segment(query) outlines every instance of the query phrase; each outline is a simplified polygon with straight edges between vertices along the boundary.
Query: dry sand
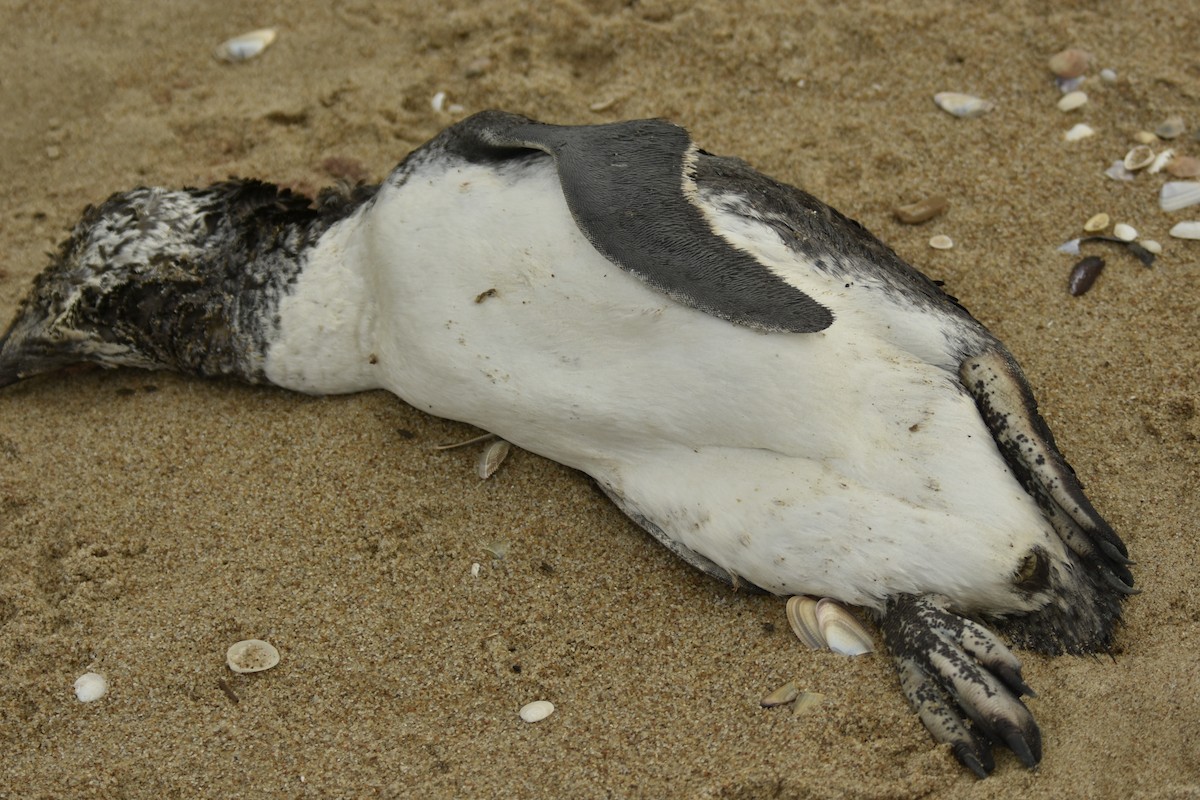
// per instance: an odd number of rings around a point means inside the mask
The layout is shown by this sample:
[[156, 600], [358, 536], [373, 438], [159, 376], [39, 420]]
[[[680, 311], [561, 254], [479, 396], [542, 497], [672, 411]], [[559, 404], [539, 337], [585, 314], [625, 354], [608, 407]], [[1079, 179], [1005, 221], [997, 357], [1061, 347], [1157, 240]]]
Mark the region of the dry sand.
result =
[[[1180, 113], [1190, 125], [1178, 149], [1200, 156], [1200, 14], [1183, 0], [1093, 4], [824, 3], [687, 0], [444, 3], [347, 0], [326, 4], [263, 2], [155, 3], [120, 0], [40, 4], [0, 4], [0, 316], [6, 318], [84, 205], [139, 183], [195, 186], [237, 173], [312, 190], [357, 164], [377, 181], [408, 151], [463, 114], [492, 106], [571, 124], [663, 115], [687, 126], [708, 151], [740, 155], [770, 174], [807, 188], [865, 224], [960, 298], [1022, 360], [1060, 444], [1137, 559], [1141, 594], [1130, 602], [1114, 659], [1024, 657], [1047, 755], [1036, 773], [1001, 754], [995, 777], [977, 783], [929, 738], [902, 698], [887, 658], [809, 654], [791, 637], [779, 599], [738, 595], [690, 570], [621, 516], [582, 475], [519, 451], [486, 483], [474, 477], [475, 451], [432, 452], [432, 445], [471, 436], [471, 428], [425, 416], [383, 393], [323, 399], [165, 374], [93, 371], [45, 377], [4, 390], [0, 400], [0, 792], [5, 797], [1140, 797], [1200, 797], [1200, 591], [1197, 587], [1200, 244], [1167, 239], [1174, 216], [1156, 209], [1157, 177], [1119, 184], [1100, 175], [1139, 129]], [[1072, 260], [1054, 249], [1101, 209], [1167, 245], [1152, 270], [1117, 251], [1091, 294], [1072, 299], [1064, 286]], [[1044, 64], [1051, 53], [1074, 44], [1120, 73], [1116, 85], [1089, 81], [1090, 104], [1065, 116]], [[225, 671], [224, 648], [248, 636], [270, 639], [284, 654], [274, 671], [240, 678]], [[220, 65], [209, 53], [223, 38], [264, 25], [280, 25], [279, 41], [259, 60]], [[828, 698], [811, 716], [759, 709], [758, 698], [789, 679]], [[952, 200], [948, 216], [919, 228], [897, 225], [888, 209], [936, 190]], [[982, 119], [954, 120], [931, 103], [941, 90], [974, 91], [998, 104]], [[110, 695], [90, 705], [76, 702], [71, 683], [89, 668], [110, 678]], [[558, 713], [536, 726], [520, 722], [516, 709], [537, 697], [555, 701]], [[1066, 145], [1061, 132], [1085, 120], [1099, 135]], [[440, 90], [466, 111], [436, 113], [429, 101]], [[945, 253], [925, 245], [939, 231], [958, 243]], [[493, 540], [511, 545], [502, 562], [484, 552]]]

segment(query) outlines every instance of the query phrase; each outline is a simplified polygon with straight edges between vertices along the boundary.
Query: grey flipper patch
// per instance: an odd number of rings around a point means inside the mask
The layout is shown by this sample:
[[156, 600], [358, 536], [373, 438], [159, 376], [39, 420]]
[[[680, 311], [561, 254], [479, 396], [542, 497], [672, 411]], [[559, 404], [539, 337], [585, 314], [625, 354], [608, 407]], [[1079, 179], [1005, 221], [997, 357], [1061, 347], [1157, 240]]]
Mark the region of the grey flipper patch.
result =
[[593, 126], [554, 126], [499, 111], [484, 111], [445, 131], [442, 147], [472, 161], [501, 161], [534, 150], [552, 155], [567, 204], [583, 235], [609, 260], [680, 303], [732, 322], [765, 331], [805, 333], [823, 330], [834, 321], [830, 310], [771, 272], [765, 265], [716, 234], [684, 184], [691, 184], [690, 168], [697, 151], [684, 129], [662, 120], [642, 120]]

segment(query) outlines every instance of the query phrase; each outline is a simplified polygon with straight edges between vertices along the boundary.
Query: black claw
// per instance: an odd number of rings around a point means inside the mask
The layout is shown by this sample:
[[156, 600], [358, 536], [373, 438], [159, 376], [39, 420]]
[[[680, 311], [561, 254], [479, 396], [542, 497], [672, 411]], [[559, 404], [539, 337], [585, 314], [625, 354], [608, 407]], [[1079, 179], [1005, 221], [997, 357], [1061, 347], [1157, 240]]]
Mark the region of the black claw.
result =
[[1030, 769], [1035, 768], [1040, 760], [1040, 736], [1035, 738], [1036, 754], [1022, 735], [1020, 731], [1013, 730], [1006, 733], [1004, 737], [1005, 742], [1023, 764]]
[[994, 769], [994, 762], [988, 749], [973, 748], [967, 744], [961, 742], [953, 746], [953, 752], [957, 760], [969, 769], [980, 779], [988, 777]]
[[1104, 553], [1112, 560], [1118, 564], [1125, 566], [1132, 566], [1137, 564], [1131, 559], [1114, 544], [1106, 539], [1099, 540], [1099, 546]]
[[1118, 576], [1107, 570], [1102, 570], [1101, 574], [1104, 580], [1110, 587], [1127, 596], [1140, 594], [1141, 590], [1135, 588], [1125, 582]]
[[991, 671], [1010, 689], [1019, 697], [1023, 695], [1030, 697], [1037, 697], [1036, 692], [1024, 682], [1019, 670], [1010, 668], [1002, 663], [990, 666]]

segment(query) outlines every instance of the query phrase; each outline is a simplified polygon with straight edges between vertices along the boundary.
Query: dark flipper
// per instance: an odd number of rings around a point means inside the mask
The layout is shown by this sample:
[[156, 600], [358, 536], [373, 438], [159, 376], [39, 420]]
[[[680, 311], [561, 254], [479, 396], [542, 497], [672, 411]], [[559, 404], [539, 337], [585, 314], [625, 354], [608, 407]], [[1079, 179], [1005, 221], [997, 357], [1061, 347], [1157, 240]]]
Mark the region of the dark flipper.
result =
[[922, 721], [937, 741], [950, 744], [956, 757], [981, 778], [993, 771], [992, 747], [995, 742], [1008, 746], [1027, 767], [1034, 768], [1041, 760], [1041, 737], [1037, 724], [1019, 696], [1032, 693], [1020, 675], [1020, 662], [993, 634], [981, 626], [950, 611], [946, 599], [936, 595], [901, 595], [889, 601], [882, 616], [881, 627], [885, 642], [895, 660], [903, 690]]
[[579, 228], [597, 250], [615, 264], [683, 304], [726, 320], [765, 331], [805, 333], [823, 330], [833, 322], [831, 311], [771, 272], [765, 265], [716, 234], [697, 203], [692, 164], [698, 152], [684, 129], [662, 120], [642, 120], [593, 126], [554, 126], [499, 111], [484, 111], [444, 132], [441, 146], [472, 161], [494, 161], [518, 157], [522, 151], [537, 150], [553, 156], [566, 202]]

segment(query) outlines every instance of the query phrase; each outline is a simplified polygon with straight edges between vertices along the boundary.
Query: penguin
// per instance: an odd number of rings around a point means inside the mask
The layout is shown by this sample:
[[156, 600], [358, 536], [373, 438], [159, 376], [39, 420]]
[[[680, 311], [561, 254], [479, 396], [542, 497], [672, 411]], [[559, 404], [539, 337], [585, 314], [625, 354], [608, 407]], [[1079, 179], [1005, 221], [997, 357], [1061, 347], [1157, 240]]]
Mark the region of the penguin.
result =
[[89, 208], [30, 290], [0, 342], [0, 387], [78, 362], [235, 378], [322, 396], [384, 388], [423, 412], [472, 424], [514, 444], [588, 474], [624, 513], [686, 562], [738, 589], [835, 598], [875, 617], [909, 702], [932, 735], [980, 778], [994, 770], [993, 748], [1006, 746], [1030, 769], [1042, 759], [1041, 731], [1021, 697], [1033, 694], [1009, 645], [1050, 654], [1101, 653], [1111, 648], [1125, 598], [1135, 593], [1128, 548], [1090, 502], [1038, 411], [1030, 386], [1010, 352], [958, 302], [859, 225], [805, 192], [762, 175], [741, 160], [704, 152], [679, 125], [655, 119], [582, 126], [552, 125], [502, 111], [483, 111], [453, 125], [407, 156], [381, 184], [307, 198], [258, 180], [230, 180], [205, 188], [136, 188]]

